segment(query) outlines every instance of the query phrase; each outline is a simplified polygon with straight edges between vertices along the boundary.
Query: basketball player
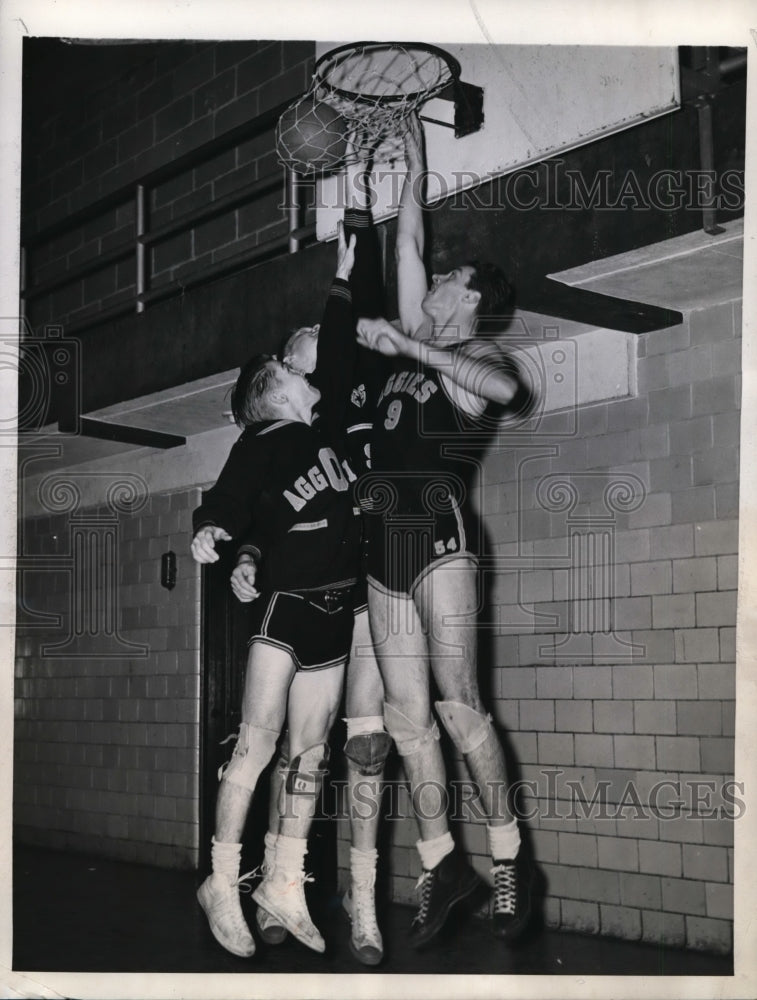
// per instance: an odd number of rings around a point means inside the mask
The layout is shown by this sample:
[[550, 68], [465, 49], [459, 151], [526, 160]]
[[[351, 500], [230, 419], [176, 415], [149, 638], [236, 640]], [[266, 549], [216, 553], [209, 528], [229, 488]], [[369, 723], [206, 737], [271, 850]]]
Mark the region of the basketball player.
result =
[[372, 441], [372, 472], [363, 489], [392, 495], [388, 510], [369, 515], [368, 595], [371, 627], [385, 688], [385, 725], [402, 757], [422, 838], [417, 842], [422, 864], [420, 907], [414, 921], [411, 942], [419, 948], [439, 933], [452, 906], [476, 892], [480, 879], [453, 844], [446, 815], [439, 807], [439, 795], [445, 784], [445, 771], [429, 694], [431, 675], [442, 696], [434, 707], [474, 778], [486, 823], [495, 887], [494, 926], [502, 938], [513, 939], [522, 932], [530, 911], [530, 869], [521, 852], [518, 824], [507, 807], [505, 763], [500, 741], [481, 700], [478, 686], [475, 616], [478, 607], [475, 523], [470, 515], [468, 497], [476, 456], [466, 441], [481, 431], [484, 412], [490, 402], [522, 412], [525, 392], [515, 363], [476, 333], [480, 317], [501, 315], [509, 303], [510, 289], [502, 272], [490, 264], [465, 264], [426, 283], [421, 192], [425, 170], [420, 122], [413, 116], [405, 138], [406, 174], [401, 195], [396, 246], [401, 330], [381, 318], [358, 321], [359, 342], [393, 360], [379, 397]]
[[[323, 952], [326, 944], [308, 914], [304, 893], [306, 843], [328, 756], [327, 740], [341, 699], [344, 667], [350, 647], [353, 622], [353, 589], [359, 572], [361, 527], [350, 487], [356, 478], [339, 443], [343, 408], [274, 358], [259, 355], [243, 367], [232, 394], [232, 412], [243, 430], [215, 484], [194, 514], [193, 556], [200, 564], [217, 560], [216, 541], [242, 537], [251, 522], [266, 527], [266, 551], [254, 582], [261, 595], [253, 610], [239, 734], [231, 760], [222, 772], [216, 807], [216, 823], [212, 846], [212, 873], [197, 890], [214, 937], [233, 955], [252, 956], [256, 945], [243, 917], [239, 900], [241, 837], [258, 778], [272, 757], [286, 718], [288, 722], [290, 756], [273, 868], [254, 893], [255, 900], [285, 928], [311, 949]], [[354, 328], [348, 280], [353, 261], [355, 241], [340, 236], [337, 269], [322, 324]], [[314, 425], [314, 407], [321, 398], [320, 417]]]
[[[351, 919], [350, 951], [362, 964], [375, 965], [383, 959], [383, 942], [376, 916], [375, 893], [378, 830], [383, 771], [391, 743], [383, 722], [383, 684], [372, 648], [368, 618], [365, 574], [361, 575], [354, 598], [354, 630], [346, 677], [346, 709], [347, 807], [351, 830], [350, 885], [343, 903]], [[375, 376], [374, 356], [356, 343], [354, 331], [333, 324], [298, 329], [285, 342], [279, 356], [289, 368], [307, 375], [323, 395], [343, 402], [344, 443], [350, 464], [358, 477], [370, 467], [371, 402], [376, 396], [371, 381]], [[344, 233], [347, 239], [355, 238], [355, 256], [350, 281], [354, 316], [380, 316], [383, 306], [380, 252], [368, 204], [367, 163], [359, 160], [348, 165], [346, 172]], [[258, 538], [250, 547], [243, 547], [232, 577], [232, 591], [244, 603], [257, 598], [255, 557], [261, 558]], [[275, 867], [280, 783], [288, 765], [284, 752], [272, 774], [271, 810], [265, 848], [264, 872]], [[255, 917], [261, 937], [270, 945], [282, 942], [287, 932], [260, 906]]]

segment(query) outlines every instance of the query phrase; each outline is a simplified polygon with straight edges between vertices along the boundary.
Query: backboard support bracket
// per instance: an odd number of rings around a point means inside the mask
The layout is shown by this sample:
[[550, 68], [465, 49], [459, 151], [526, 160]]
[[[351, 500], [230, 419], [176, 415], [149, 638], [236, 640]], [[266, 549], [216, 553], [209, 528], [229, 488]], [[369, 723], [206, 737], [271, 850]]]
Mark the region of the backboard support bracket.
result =
[[452, 102], [454, 106], [454, 116], [452, 121], [445, 121], [420, 113], [421, 120], [454, 129], [455, 138], [460, 138], [474, 133], [480, 130], [484, 120], [483, 104], [484, 96], [484, 88], [461, 81], [453, 82], [435, 95], [435, 99]]

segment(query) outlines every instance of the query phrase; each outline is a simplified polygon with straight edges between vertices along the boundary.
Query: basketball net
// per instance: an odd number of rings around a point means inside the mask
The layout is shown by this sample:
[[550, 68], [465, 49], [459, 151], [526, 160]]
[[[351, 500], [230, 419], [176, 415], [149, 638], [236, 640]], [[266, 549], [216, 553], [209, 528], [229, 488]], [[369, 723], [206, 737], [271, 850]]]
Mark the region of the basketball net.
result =
[[[311, 88], [285, 111], [289, 128], [277, 130], [277, 150], [281, 163], [301, 173], [319, 173], [369, 158], [374, 164], [387, 163], [402, 159], [404, 152], [403, 134], [407, 117], [459, 76], [459, 67], [454, 59], [441, 49], [417, 44], [387, 43], [358, 43], [333, 50], [321, 58], [316, 65]], [[344, 119], [344, 132], [334, 136], [333, 129], [318, 136], [319, 153], [317, 161], [303, 157], [297, 131], [298, 113], [311, 116], [315, 102], [324, 102]], [[352, 150], [345, 149], [347, 133], [351, 139]]]

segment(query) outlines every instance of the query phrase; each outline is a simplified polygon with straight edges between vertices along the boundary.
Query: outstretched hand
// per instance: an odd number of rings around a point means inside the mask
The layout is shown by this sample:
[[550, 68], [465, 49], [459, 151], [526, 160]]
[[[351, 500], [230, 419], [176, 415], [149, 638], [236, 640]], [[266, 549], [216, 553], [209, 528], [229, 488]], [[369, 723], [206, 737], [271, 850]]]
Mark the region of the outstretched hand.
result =
[[355, 234], [351, 234], [348, 242], [345, 237], [343, 224], [341, 219], [338, 224], [338, 237], [336, 277], [345, 280], [349, 279], [354, 264], [355, 256], [356, 238]]
[[360, 345], [388, 357], [411, 354], [412, 340], [383, 318], [372, 319], [366, 318], [360, 318], [357, 323], [357, 338]]
[[221, 540], [230, 541], [231, 537], [224, 529], [218, 526], [206, 526], [196, 533], [191, 544], [191, 553], [196, 562], [204, 564], [218, 561], [219, 555], [215, 548], [216, 541]]
[[234, 594], [241, 603], [248, 603], [260, 596], [255, 584], [257, 568], [255, 562], [250, 560], [238, 563], [231, 575], [231, 586]]

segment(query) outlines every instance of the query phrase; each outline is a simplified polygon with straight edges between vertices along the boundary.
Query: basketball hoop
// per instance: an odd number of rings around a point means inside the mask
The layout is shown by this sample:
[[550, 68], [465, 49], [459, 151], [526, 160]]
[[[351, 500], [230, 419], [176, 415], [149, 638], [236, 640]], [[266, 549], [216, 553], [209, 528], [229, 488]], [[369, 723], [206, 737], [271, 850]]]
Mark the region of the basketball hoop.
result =
[[[280, 128], [277, 135], [278, 158], [287, 166], [301, 173], [321, 172], [367, 156], [375, 163], [389, 162], [403, 155], [402, 131], [405, 119], [433, 97], [441, 95], [455, 102], [455, 134], [459, 136], [478, 129], [482, 120], [483, 90], [460, 82], [460, 65], [456, 59], [439, 47], [422, 43], [360, 42], [341, 46], [326, 53], [315, 64], [312, 84], [307, 93], [287, 109], [289, 127], [285, 137]], [[307, 136], [299, 136], [299, 119], [312, 114], [314, 102], [323, 102], [339, 114], [352, 134], [353, 153], [345, 155], [344, 145], [336, 152], [326, 135], [319, 136], [320, 148], [311, 155], [313, 140], [311, 131], [305, 128]]]

